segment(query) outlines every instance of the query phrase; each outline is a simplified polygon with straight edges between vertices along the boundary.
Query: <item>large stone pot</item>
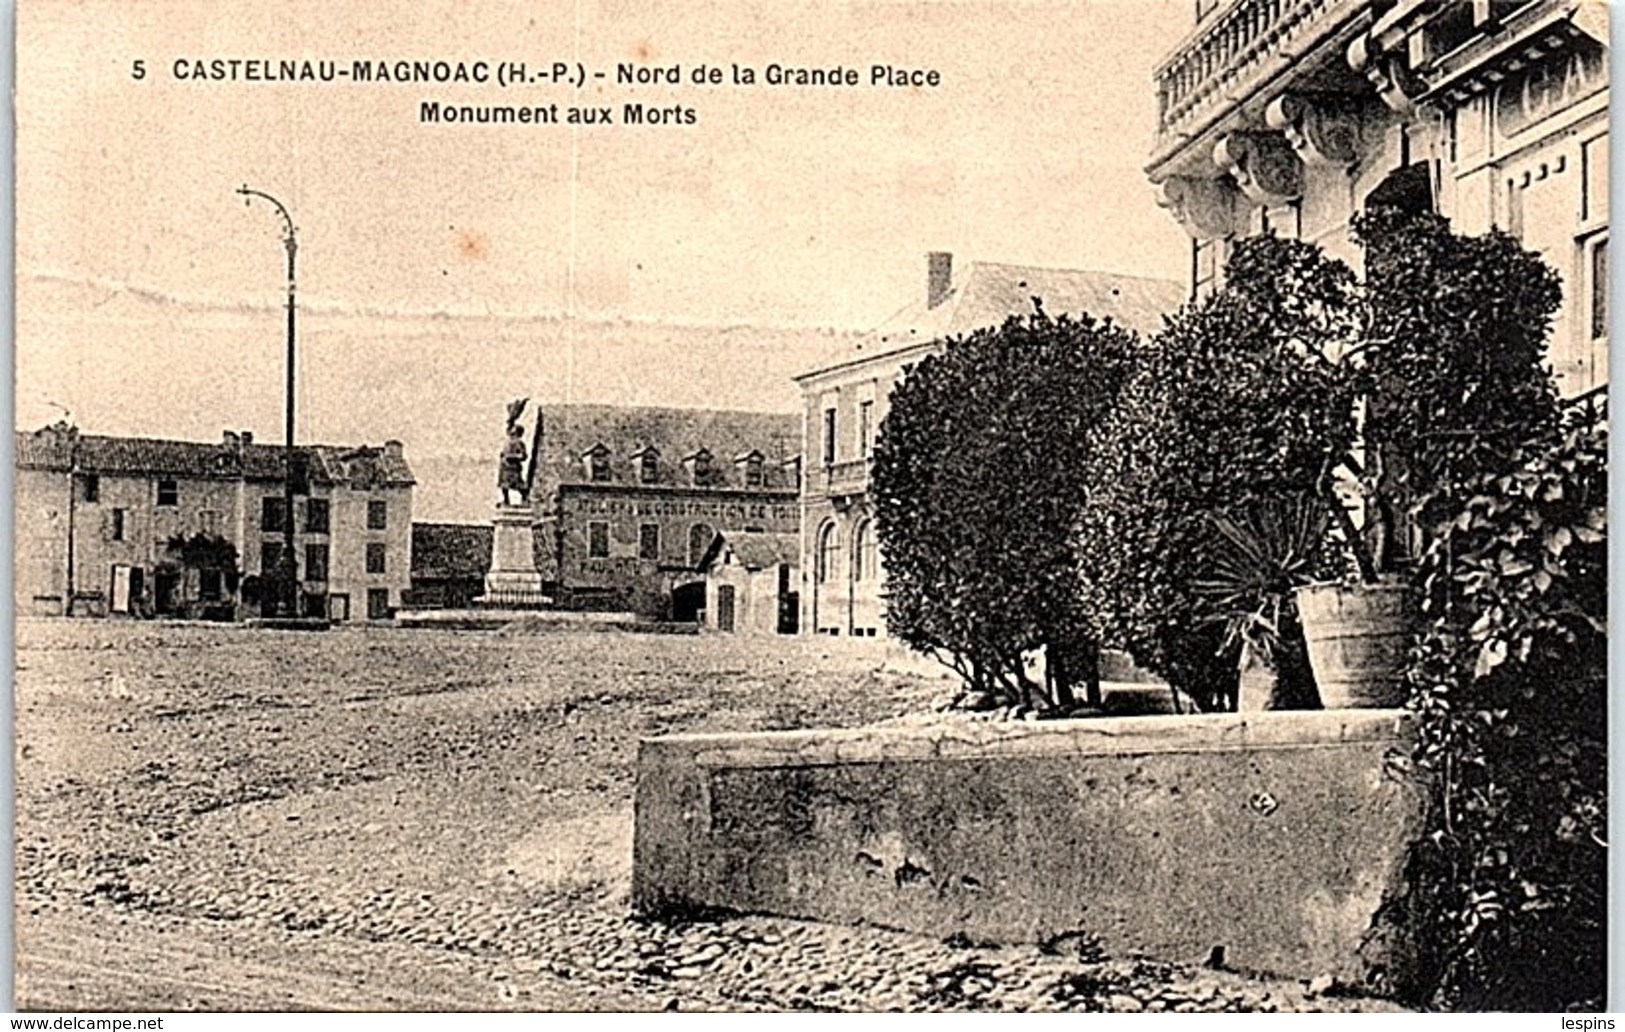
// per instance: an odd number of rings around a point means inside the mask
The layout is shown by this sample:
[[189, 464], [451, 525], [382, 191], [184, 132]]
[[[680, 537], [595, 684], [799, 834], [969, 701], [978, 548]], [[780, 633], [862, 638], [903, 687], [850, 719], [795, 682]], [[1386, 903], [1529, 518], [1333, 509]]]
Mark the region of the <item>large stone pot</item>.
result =
[[1316, 584], [1298, 588], [1295, 597], [1313, 672], [1324, 709], [1399, 707], [1407, 700], [1404, 672], [1416, 617], [1413, 595], [1406, 584], [1388, 582], [1371, 585]]

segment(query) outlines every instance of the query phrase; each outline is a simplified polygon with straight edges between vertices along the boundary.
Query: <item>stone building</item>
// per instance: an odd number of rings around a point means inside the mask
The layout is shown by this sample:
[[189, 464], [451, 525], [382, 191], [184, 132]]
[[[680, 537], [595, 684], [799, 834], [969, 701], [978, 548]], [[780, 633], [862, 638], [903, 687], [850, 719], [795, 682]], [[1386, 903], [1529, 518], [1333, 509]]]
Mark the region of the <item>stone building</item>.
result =
[[1001, 324], [1007, 317], [1031, 314], [1035, 296], [1052, 315], [1087, 313], [1147, 334], [1160, 328], [1162, 316], [1175, 310], [1186, 295], [1179, 283], [1103, 272], [1054, 269], [975, 261], [957, 278], [950, 254], [937, 252], [928, 256], [926, 294], [862, 339], [854, 351], [833, 363], [795, 378], [803, 396], [805, 437], [802, 446], [805, 468], [801, 498], [801, 627], [807, 632], [837, 636], [884, 637], [883, 560], [879, 554], [868, 493], [870, 456], [892, 389], [912, 364], [941, 347], [945, 339]]
[[[62, 422], [35, 432], [16, 432], [16, 602], [18, 613], [104, 613], [232, 618], [249, 613], [267, 572], [277, 570], [287, 537], [284, 490], [284, 448], [254, 443], [251, 433], [226, 432], [218, 444], [158, 439], [87, 435]], [[388, 618], [409, 580], [413, 478], [398, 441], [388, 441], [381, 448], [316, 445], [296, 448], [296, 491], [293, 535], [304, 611], [340, 620]]]
[[1315, 242], [1358, 267], [1360, 256], [1348, 233], [1351, 214], [1379, 201], [1438, 211], [1469, 234], [1500, 226], [1540, 253], [1563, 276], [1564, 306], [1551, 334], [1550, 361], [1565, 394], [1581, 394], [1607, 381], [1608, 101], [1607, 11], [1603, 4], [1568, 0], [1197, 0], [1194, 27], [1155, 72], [1159, 116], [1155, 149], [1147, 169], [1163, 204], [1192, 236], [1192, 287], [1199, 293], [1215, 282], [1233, 240], [1266, 230]]
[[753, 635], [796, 634], [798, 627], [798, 574], [799, 534], [742, 533], [718, 533], [700, 563], [705, 579], [704, 625], [713, 631]]
[[531, 499], [536, 518], [535, 551], [545, 590], [563, 608], [625, 609], [654, 619], [695, 620], [704, 606], [703, 557], [718, 531], [797, 532], [798, 461], [801, 430], [797, 416], [743, 411], [585, 405], [544, 405], [537, 410], [541, 424]]

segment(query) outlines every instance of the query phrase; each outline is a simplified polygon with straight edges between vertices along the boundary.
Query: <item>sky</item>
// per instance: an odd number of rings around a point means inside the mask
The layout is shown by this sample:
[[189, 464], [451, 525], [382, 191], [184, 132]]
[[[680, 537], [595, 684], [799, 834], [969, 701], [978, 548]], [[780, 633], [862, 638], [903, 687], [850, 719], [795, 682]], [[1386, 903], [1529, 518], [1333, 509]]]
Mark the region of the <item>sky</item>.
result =
[[[1142, 170], [1153, 140], [1153, 67], [1190, 28], [1192, 4], [1181, 2], [884, 3], [454, 3], [150, 2], [39, 0], [18, 11], [16, 420], [25, 429], [68, 414], [86, 432], [215, 439], [228, 426], [281, 440], [285, 257], [275, 211], [233, 193], [244, 183], [279, 197], [298, 224], [300, 439], [352, 443], [402, 439], [419, 477], [417, 510], [427, 518], [481, 519], [491, 503], [485, 484], [507, 399], [795, 410], [793, 375], [818, 365], [924, 292], [926, 252], [950, 250], [959, 264], [980, 259], [1184, 279], [1187, 238], [1156, 204]], [[519, 63], [533, 76], [557, 61], [586, 68], [585, 84], [289, 83], [179, 79], [174, 64], [233, 59]], [[690, 109], [690, 125], [421, 125], [418, 106], [428, 99], [442, 104], [607, 107], [618, 120], [627, 102]], [[858, 69], [859, 87], [768, 86], [767, 65]], [[940, 86], [869, 86], [875, 64], [937, 72]], [[682, 85], [617, 85], [620, 63], [678, 71]], [[725, 69], [723, 85], [694, 85], [697, 65]], [[733, 85], [734, 64], [757, 71], [756, 86]]]

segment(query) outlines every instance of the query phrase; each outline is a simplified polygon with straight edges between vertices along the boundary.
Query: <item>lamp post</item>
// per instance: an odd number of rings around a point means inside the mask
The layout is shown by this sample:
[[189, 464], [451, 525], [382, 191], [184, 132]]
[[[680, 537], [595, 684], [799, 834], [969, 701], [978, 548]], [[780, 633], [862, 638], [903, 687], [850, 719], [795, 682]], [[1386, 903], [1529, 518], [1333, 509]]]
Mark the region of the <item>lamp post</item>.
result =
[[295, 551], [295, 455], [294, 451], [295, 395], [295, 331], [296, 293], [295, 264], [297, 245], [294, 223], [286, 207], [277, 199], [266, 193], [251, 189], [246, 184], [234, 191], [245, 197], [245, 206], [257, 197], [271, 204], [282, 219], [284, 228], [283, 240], [287, 255], [287, 303], [284, 486], [284, 544], [281, 563], [285, 593], [282, 604], [288, 617], [298, 617], [299, 589]]

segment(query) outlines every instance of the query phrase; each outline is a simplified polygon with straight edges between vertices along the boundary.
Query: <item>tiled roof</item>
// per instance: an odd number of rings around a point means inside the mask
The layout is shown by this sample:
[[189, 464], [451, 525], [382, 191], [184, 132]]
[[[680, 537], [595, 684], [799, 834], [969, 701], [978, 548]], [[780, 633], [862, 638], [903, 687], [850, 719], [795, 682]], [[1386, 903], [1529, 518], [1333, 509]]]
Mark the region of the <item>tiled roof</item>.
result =
[[[73, 434], [60, 428], [48, 427], [36, 432], [15, 432], [17, 467], [67, 470], [75, 459], [82, 472], [109, 475], [170, 476], [189, 479], [279, 479], [283, 476], [285, 448], [280, 446], [226, 441], [211, 443], [152, 438]], [[410, 469], [399, 449], [313, 445], [296, 447], [296, 453], [311, 456], [310, 481], [321, 484], [347, 483], [359, 486], [406, 486], [414, 482]]]
[[797, 535], [759, 532], [726, 532], [716, 534], [700, 563], [702, 568], [709, 568], [724, 548], [731, 550], [736, 561], [747, 570], [763, 570], [782, 564], [793, 566], [798, 565], [799, 541]]
[[551, 484], [592, 482], [583, 455], [600, 445], [607, 449], [611, 483], [634, 487], [642, 485], [635, 457], [649, 447], [659, 454], [654, 485], [692, 487], [694, 481], [682, 462], [703, 449], [711, 455], [712, 488], [745, 489], [744, 470], [728, 458], [758, 450], [769, 460], [762, 468], [766, 489], [794, 490], [793, 471], [781, 468], [778, 463], [800, 451], [801, 423], [800, 415], [723, 410], [593, 405], [542, 405], [543, 424], [542, 454], [537, 464], [538, 494], [545, 494]]
[[14, 431], [14, 464], [19, 469], [39, 469], [67, 471], [71, 467], [71, 449], [68, 440], [50, 426], [34, 432]]
[[[413, 484], [415, 480], [402, 453], [387, 447], [379, 448], [367, 446], [349, 447], [326, 445], [314, 445], [309, 449], [316, 454], [321, 470], [320, 475], [333, 482], [343, 482], [358, 486], [404, 486]], [[313, 469], [313, 479], [319, 474]]]
[[1098, 271], [1057, 269], [975, 261], [956, 282], [947, 299], [929, 309], [923, 299], [894, 315], [859, 343], [860, 351], [875, 353], [951, 337], [998, 325], [1011, 315], [1024, 316], [1033, 313], [1032, 298], [1039, 297], [1050, 316], [1086, 314], [1111, 320], [1145, 335], [1159, 330], [1163, 315], [1174, 312], [1187, 298], [1187, 290], [1177, 282]]
[[739, 533], [728, 535], [728, 544], [740, 564], [751, 570], [766, 569], [779, 564], [797, 565], [799, 554], [799, 538], [793, 534]]
[[248, 461], [223, 445], [147, 438], [130, 438], [81, 435], [78, 442], [77, 465], [82, 472], [104, 474], [166, 475], [182, 478], [235, 478], [247, 467], [251, 470], [260, 463]]
[[442, 524], [413, 522], [412, 530], [411, 575], [413, 579], [448, 579], [481, 578], [488, 572], [492, 556], [493, 528], [489, 525]]

